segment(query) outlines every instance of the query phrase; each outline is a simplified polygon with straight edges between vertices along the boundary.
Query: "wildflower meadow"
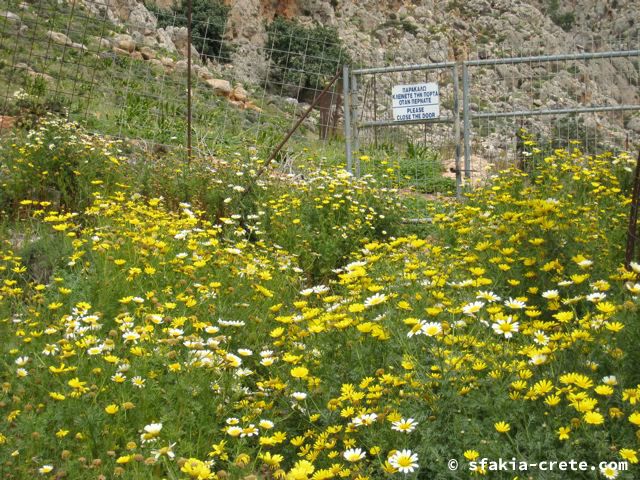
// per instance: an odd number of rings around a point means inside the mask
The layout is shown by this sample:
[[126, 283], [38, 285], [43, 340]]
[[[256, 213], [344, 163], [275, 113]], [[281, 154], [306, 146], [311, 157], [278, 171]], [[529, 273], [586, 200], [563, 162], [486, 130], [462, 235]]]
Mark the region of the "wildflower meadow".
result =
[[[85, 133], [78, 125], [49, 116], [28, 132], [16, 131], [0, 140], [0, 477], [4, 479], [357, 479], [576, 478], [639, 479], [640, 417], [640, 263], [622, 266], [634, 159], [626, 153], [586, 155], [576, 141], [565, 149], [543, 150], [528, 140], [529, 168], [497, 171], [460, 201], [424, 201], [420, 211], [432, 221], [421, 226], [403, 224], [409, 208], [399, 191], [380, 185], [375, 177], [354, 178], [337, 163], [318, 167], [318, 155], [309, 149], [303, 175], [285, 175], [272, 168], [258, 176], [264, 161], [254, 148], [232, 148], [188, 161], [172, 153], [152, 158], [117, 140]], [[586, 461], [587, 471], [518, 471], [518, 462]], [[512, 472], [496, 471], [488, 461], [503, 458], [514, 462]]]

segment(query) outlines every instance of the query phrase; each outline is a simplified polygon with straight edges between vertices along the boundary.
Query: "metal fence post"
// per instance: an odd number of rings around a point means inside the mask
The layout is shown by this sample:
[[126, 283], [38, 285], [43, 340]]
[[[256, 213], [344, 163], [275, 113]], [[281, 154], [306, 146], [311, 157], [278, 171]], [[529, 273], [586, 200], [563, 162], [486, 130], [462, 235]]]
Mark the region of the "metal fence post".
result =
[[[351, 101], [353, 110], [352, 119], [353, 124], [352, 125], [353, 139], [354, 137], [353, 146], [354, 150], [358, 153], [359, 147], [359, 143], [358, 118], [357, 120], [358, 112], [358, 95], [357, 88], [358, 90], [356, 75], [352, 71], [351, 76], [351, 93], [352, 91]], [[356, 168], [356, 177], [360, 177], [361, 170], [360, 159], [358, 155], [355, 162]]]
[[346, 153], [347, 169], [348, 173], [353, 173], [353, 162], [352, 145], [351, 106], [351, 93], [349, 79], [349, 67], [346, 65], [343, 66], [343, 84], [344, 106], [344, 124]]
[[470, 110], [469, 102], [470, 104], [469, 91], [469, 74], [467, 62], [463, 62], [463, 102], [464, 144], [464, 162], [465, 178], [470, 178], [471, 162], [470, 155], [471, 157], [470, 146]]
[[461, 154], [460, 122], [459, 99], [459, 90], [458, 65], [454, 64], [452, 67], [452, 71], [454, 90], [454, 117], [455, 133], [454, 131], [455, 139], [455, 159], [456, 181], [456, 198], [461, 199], [461, 169], [460, 160]]

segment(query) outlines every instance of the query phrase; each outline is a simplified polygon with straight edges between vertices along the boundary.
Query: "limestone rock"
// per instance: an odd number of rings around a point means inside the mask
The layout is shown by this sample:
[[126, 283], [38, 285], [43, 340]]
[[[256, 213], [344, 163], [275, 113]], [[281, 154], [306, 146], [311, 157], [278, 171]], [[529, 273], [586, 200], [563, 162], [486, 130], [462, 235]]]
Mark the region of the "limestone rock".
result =
[[122, 49], [114, 46], [113, 48], [113, 52], [120, 56], [130, 56], [130, 52], [127, 50]]
[[48, 31], [46, 35], [52, 42], [61, 45], [66, 46], [70, 46], [74, 43], [67, 35], [60, 32]]
[[205, 83], [210, 86], [217, 95], [224, 96], [229, 96], [233, 90], [230, 82], [226, 80], [220, 79], [208, 79]]
[[131, 35], [125, 34], [118, 34], [113, 38], [113, 43], [114, 47], [119, 48], [117, 49], [125, 50], [130, 53], [136, 49], [136, 43]]
[[151, 60], [156, 58], [156, 54], [155, 53], [150, 47], [144, 46], [139, 51], [142, 56], [143, 60]]
[[636, 116], [630, 119], [626, 127], [631, 130], [635, 132], [640, 134], [640, 115], [636, 115]]
[[233, 89], [230, 93], [230, 98], [242, 102], [246, 102], [248, 99], [248, 92], [244, 89], [242, 85], [238, 84]]
[[159, 28], [155, 33], [155, 38], [157, 43], [157, 47], [165, 50], [170, 53], [176, 53], [176, 47], [171, 38], [168, 32], [163, 28]]
[[166, 67], [171, 68], [172, 68], [175, 66], [175, 62], [172, 58], [168, 57], [164, 57], [160, 58], [161, 63]]
[[145, 7], [143, 3], [136, 0], [85, 0], [84, 4], [91, 12], [99, 16], [106, 17], [112, 22], [118, 25], [126, 25], [130, 31], [139, 31], [145, 34], [153, 34], [157, 27], [157, 18]]
[[3, 11], [5, 12], [0, 12], [0, 19], [4, 19], [9, 22], [12, 23], [17, 24], [21, 24], [21, 20], [19, 16], [9, 11]]
[[198, 76], [201, 80], [206, 81], [215, 78], [208, 68], [204, 67], [203, 67], [198, 70]]

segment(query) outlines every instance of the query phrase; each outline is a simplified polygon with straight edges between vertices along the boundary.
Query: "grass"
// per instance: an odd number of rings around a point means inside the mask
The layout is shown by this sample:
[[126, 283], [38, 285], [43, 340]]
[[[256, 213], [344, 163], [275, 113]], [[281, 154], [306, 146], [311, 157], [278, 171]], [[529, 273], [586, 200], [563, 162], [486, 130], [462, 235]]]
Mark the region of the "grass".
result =
[[[576, 146], [531, 161], [529, 173], [507, 169], [486, 186], [468, 194], [465, 203], [433, 202], [418, 194], [401, 199], [372, 179], [357, 180], [329, 164], [309, 147], [303, 177], [290, 178], [273, 169], [258, 181], [254, 175], [262, 161], [254, 147], [215, 159], [198, 157], [189, 165], [169, 154], [150, 161], [124, 143], [86, 133], [79, 126], [51, 117], [30, 133], [17, 131], [3, 141], [0, 174], [3, 181], [0, 269], [1, 390], [0, 397], [0, 468], [9, 479], [36, 476], [164, 478], [395, 478], [406, 460], [407, 478], [458, 478], [442, 459], [458, 458], [462, 469], [478, 468], [480, 458], [522, 458], [528, 461], [582, 459], [597, 467], [601, 461], [629, 462], [618, 478], [634, 478], [637, 459], [637, 313], [640, 273], [621, 269], [630, 158], [624, 155], [585, 156]], [[425, 225], [405, 225], [400, 219], [420, 214], [433, 220]]]
[[[164, 82], [170, 99], [162, 103], [111, 83], [95, 91], [86, 128], [57, 115], [40, 116], [57, 99], [43, 82], [30, 83], [10, 107], [30, 121], [0, 139], [0, 439], [0, 474], [3, 478], [272, 479], [492, 478], [480, 460], [585, 461], [595, 470], [571, 472], [570, 478], [637, 478], [640, 387], [638, 372], [640, 265], [622, 266], [632, 159], [624, 153], [585, 154], [579, 142], [552, 149], [523, 134], [527, 170], [504, 169], [459, 202], [432, 199], [424, 192], [452, 191], [450, 180], [442, 178], [441, 151], [410, 143], [399, 152], [390, 147], [358, 153], [365, 177], [357, 179], [344, 171], [341, 141], [324, 146], [300, 136], [260, 177], [266, 156], [285, 129], [282, 119], [254, 135], [252, 112], [228, 109], [220, 99], [198, 84], [195, 128], [199, 138], [208, 134], [207, 155], [198, 154], [189, 163], [180, 149], [152, 153], [114, 135], [183, 140], [179, 82]], [[130, 79], [129, 90], [153, 93], [154, 77], [145, 63], [115, 58], [91, 60], [117, 77]], [[80, 55], [51, 48], [51, 66], [63, 55]], [[545, 479], [567, 478], [567, 472], [545, 472]], [[46, 27], [23, 14], [40, 36]], [[408, 225], [403, 219], [426, 217], [430, 222]], [[0, 55], [8, 63], [9, 44], [2, 41]], [[105, 100], [115, 89], [118, 100], [114, 107]], [[458, 471], [448, 469], [449, 458], [460, 462]], [[71, 119], [82, 113], [66, 102]], [[295, 169], [284, 168], [293, 157]]]

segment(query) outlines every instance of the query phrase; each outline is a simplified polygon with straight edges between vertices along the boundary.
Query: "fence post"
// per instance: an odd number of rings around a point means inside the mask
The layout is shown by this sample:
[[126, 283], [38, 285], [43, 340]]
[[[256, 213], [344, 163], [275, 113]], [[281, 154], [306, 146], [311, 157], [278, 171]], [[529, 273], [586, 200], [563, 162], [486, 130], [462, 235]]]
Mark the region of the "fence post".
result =
[[456, 64], [452, 66], [452, 71], [454, 86], [454, 111], [455, 133], [454, 131], [455, 139], [455, 159], [456, 181], [456, 198], [461, 199], [461, 167], [460, 163], [461, 155], [460, 121], [459, 102], [459, 78], [458, 65]]
[[[352, 128], [353, 136], [354, 138], [353, 147], [356, 152], [359, 150], [359, 141], [358, 134], [359, 136], [358, 125], [358, 121], [357, 117], [358, 113], [357, 82], [356, 76], [353, 72], [351, 75], [351, 92], [353, 93], [351, 96], [351, 102], [353, 110], [352, 119], [353, 123]], [[356, 166], [356, 177], [360, 177], [361, 171], [360, 160], [358, 155], [355, 162]]]
[[346, 65], [343, 66], [343, 85], [344, 107], [344, 123], [345, 139], [346, 151], [347, 171], [352, 174], [353, 172], [352, 143], [351, 145], [352, 138], [351, 121], [351, 94], [349, 80], [349, 67]]
[[467, 62], [463, 62], [463, 103], [464, 143], [464, 162], [465, 178], [470, 178], [471, 162], [470, 155], [471, 157], [470, 146], [470, 117], [469, 104], [470, 100], [469, 95], [469, 74]]
[[638, 230], [637, 225], [640, 206], [640, 150], [639, 148], [634, 177], [633, 190], [632, 190], [629, 220], [627, 238], [625, 260], [625, 266], [627, 270], [630, 270], [630, 264], [634, 259], [636, 244], [636, 240], [638, 237]]
[[192, 159], [192, 82], [192, 56], [191, 52], [192, 32], [192, 0], [187, 0], [187, 151], [188, 163], [191, 163]]

